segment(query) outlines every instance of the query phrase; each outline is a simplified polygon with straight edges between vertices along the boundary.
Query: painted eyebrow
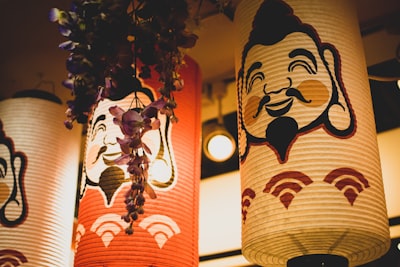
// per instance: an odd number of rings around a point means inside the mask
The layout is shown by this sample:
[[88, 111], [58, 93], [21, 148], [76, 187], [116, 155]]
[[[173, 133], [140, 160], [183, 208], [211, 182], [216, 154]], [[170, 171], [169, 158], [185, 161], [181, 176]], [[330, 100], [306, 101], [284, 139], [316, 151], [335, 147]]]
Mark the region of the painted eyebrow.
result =
[[317, 64], [315, 56], [308, 50], [301, 48], [297, 48], [299, 49], [295, 49], [290, 52], [289, 55], [290, 58], [293, 58], [297, 56], [304, 56], [308, 58], [313, 64], [316, 70], [317, 68]]
[[98, 116], [95, 121], [92, 127], [92, 129], [94, 129], [97, 123], [101, 122], [99, 121], [104, 121], [105, 119], [105, 115], [104, 114], [99, 116]]
[[257, 61], [253, 63], [249, 68], [246, 73], [246, 81], [245, 83], [247, 87], [248, 81], [248, 80], [251, 74], [254, 70], [259, 69], [261, 68], [262, 64], [260, 61]]

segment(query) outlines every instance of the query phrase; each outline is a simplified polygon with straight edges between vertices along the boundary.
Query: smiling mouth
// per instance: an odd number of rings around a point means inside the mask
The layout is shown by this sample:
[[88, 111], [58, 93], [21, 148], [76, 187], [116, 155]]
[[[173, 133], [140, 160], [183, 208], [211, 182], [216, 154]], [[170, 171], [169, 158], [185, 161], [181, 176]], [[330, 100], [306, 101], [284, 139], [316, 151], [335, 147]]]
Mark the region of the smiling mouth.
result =
[[115, 164], [114, 160], [118, 158], [121, 154], [121, 152], [117, 152], [113, 153], [103, 154], [102, 157], [105, 164], [109, 166], [114, 165], [115, 165]]
[[279, 117], [287, 113], [290, 109], [293, 103], [293, 99], [291, 98], [289, 98], [280, 102], [267, 104], [265, 105], [265, 109], [268, 114], [273, 117]]

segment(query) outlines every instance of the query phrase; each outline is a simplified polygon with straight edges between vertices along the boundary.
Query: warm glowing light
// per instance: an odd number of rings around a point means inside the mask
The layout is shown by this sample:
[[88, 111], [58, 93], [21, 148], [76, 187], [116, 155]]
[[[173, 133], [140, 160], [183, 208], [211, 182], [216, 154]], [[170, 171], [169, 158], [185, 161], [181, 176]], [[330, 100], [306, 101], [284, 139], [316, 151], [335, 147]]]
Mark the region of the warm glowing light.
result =
[[227, 160], [232, 157], [235, 151], [236, 147], [236, 143], [233, 137], [223, 126], [219, 125], [214, 125], [213, 129], [206, 132], [208, 132], [203, 140], [203, 150], [206, 156], [211, 160], [217, 162], [222, 162]]
[[208, 141], [207, 148], [209, 153], [215, 161], [224, 161], [230, 158], [232, 155], [234, 151], [234, 143], [233, 143], [231, 138], [226, 135], [220, 134], [219, 134], [210, 138], [209, 143]]

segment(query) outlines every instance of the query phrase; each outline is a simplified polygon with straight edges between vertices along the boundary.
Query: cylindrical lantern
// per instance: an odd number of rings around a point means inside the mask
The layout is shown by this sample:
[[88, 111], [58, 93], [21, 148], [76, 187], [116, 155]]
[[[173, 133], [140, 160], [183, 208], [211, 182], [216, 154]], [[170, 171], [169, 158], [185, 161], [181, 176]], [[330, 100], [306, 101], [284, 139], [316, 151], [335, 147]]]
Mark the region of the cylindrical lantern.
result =
[[[65, 113], [65, 106], [50, 100], [52, 98], [43, 99], [38, 97], [34, 90], [21, 97], [0, 101], [0, 258], [1, 266], [57, 266], [61, 267], [70, 266], [71, 254], [71, 244], [74, 215], [81, 140], [81, 132], [77, 126], [74, 130], [67, 130], [63, 124]], [[42, 97], [48, 95], [39, 92]]]
[[[150, 148], [152, 155], [150, 155], [149, 184], [155, 191], [157, 198], [152, 200], [145, 192], [144, 212], [133, 224], [134, 235], [126, 235], [125, 230], [127, 223], [120, 217], [126, 214], [125, 203], [125, 195], [131, 184], [125, 165], [117, 165], [113, 162], [121, 153], [121, 149], [115, 137], [123, 138], [119, 126], [113, 124], [113, 117], [109, 112], [109, 108], [116, 105], [126, 110], [135, 107], [134, 93], [121, 100], [116, 101], [104, 100], [100, 101], [93, 115], [88, 129], [83, 176], [81, 188], [82, 197], [80, 202], [77, 231], [77, 250], [75, 260], [75, 267], [100, 266], [157, 266], [161, 267], [184, 266], [198, 266], [198, 201], [200, 174], [200, 115], [201, 79], [198, 65], [191, 58], [185, 58], [186, 63], [181, 69], [180, 73], [185, 84], [183, 90], [174, 95], [178, 106], [175, 112], [180, 122], [172, 124], [165, 115], [159, 114], [161, 122], [160, 130], [150, 130], [144, 136], [144, 141]], [[157, 90], [160, 84], [156, 78], [144, 81], [143, 89], [137, 90], [136, 95], [142, 104], [147, 105], [159, 97]]]
[[242, 252], [249, 261], [266, 266], [315, 266], [305, 264], [320, 261], [319, 266], [334, 266], [359, 265], [373, 260], [381, 256], [388, 250], [390, 243], [388, 224], [377, 145], [374, 119], [362, 44], [355, 10], [352, 1], [342, 0], [317, 1], [313, 0], [294, 0], [288, 1], [267, 0], [263, 1], [243, 1], [238, 5], [235, 15], [235, 25], [237, 32], [236, 63], [237, 75], [241, 186], [242, 192]]

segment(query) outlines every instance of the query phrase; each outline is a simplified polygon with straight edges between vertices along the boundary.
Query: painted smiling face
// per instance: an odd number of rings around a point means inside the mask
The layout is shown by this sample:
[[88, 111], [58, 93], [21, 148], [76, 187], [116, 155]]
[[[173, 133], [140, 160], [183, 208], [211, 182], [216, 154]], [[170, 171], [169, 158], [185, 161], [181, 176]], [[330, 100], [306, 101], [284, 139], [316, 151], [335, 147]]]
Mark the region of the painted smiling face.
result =
[[[312, 39], [303, 33], [292, 33], [280, 42], [270, 46], [256, 45], [249, 50], [248, 58], [254, 58], [261, 54], [269, 60], [261, 61], [247, 61], [245, 65], [245, 88], [242, 92], [243, 112], [243, 121], [249, 134], [257, 138], [267, 138], [266, 130], [258, 126], [259, 122], [268, 127], [275, 120], [285, 117], [293, 120], [296, 131], [300, 131], [315, 121], [327, 108], [332, 95], [332, 82], [328, 70], [321, 60], [316, 46]], [[299, 48], [294, 40], [303, 38], [305, 48]]]
[[290, 7], [279, 1], [265, 1], [258, 11], [252, 26], [252, 30], [242, 52], [242, 64], [238, 74], [238, 98], [240, 106], [239, 112], [241, 139], [245, 138], [246, 145], [242, 147], [240, 153], [241, 161], [244, 161], [252, 145], [267, 145], [275, 152], [280, 163], [287, 162], [291, 146], [300, 135], [322, 127], [328, 134], [341, 138], [346, 138], [354, 135], [355, 125], [354, 113], [351, 108], [341, 76], [340, 59], [339, 53], [334, 46], [328, 43], [322, 43], [318, 34], [312, 26], [301, 22], [294, 14]]
[[113, 161], [121, 155], [121, 150], [119, 145], [116, 140], [123, 137], [119, 127], [113, 123], [113, 117], [108, 111], [108, 107], [117, 104], [118, 101], [103, 100], [98, 105], [94, 113], [90, 124], [88, 128], [88, 133], [84, 161], [83, 172], [84, 178], [81, 183], [81, 197], [82, 197], [87, 186], [90, 186], [99, 190], [104, 196], [106, 206], [112, 205], [113, 197], [118, 188], [129, 178], [129, 174], [122, 168]]
[[25, 174], [27, 166], [27, 157], [25, 153], [20, 151], [15, 151], [14, 143], [12, 138], [7, 136], [3, 128], [2, 122], [0, 119], [0, 225], [4, 225], [6, 227], [14, 227], [22, 223], [26, 219], [28, 211], [26, 197], [24, 180], [25, 182]]
[[[105, 201], [104, 205], [108, 207], [113, 205], [114, 197], [122, 184], [131, 180], [130, 175], [127, 170], [126, 165], [117, 165], [115, 161], [121, 154], [121, 147], [116, 138], [123, 139], [123, 134], [119, 125], [115, 124], [113, 120], [114, 116], [109, 112], [109, 108], [116, 105], [126, 111], [132, 107], [132, 100], [135, 96], [139, 102], [145, 106], [154, 101], [155, 95], [152, 89], [146, 88], [142, 88], [142, 90], [132, 94], [124, 99], [116, 101], [111, 101], [107, 99], [100, 101], [95, 110], [88, 130], [83, 170], [85, 179], [81, 183], [81, 196], [82, 198], [87, 186], [100, 191]], [[146, 132], [142, 138], [142, 140], [149, 148], [152, 153], [147, 155], [151, 162], [149, 170], [149, 181], [154, 188], [161, 191], [167, 191], [173, 188], [177, 182], [175, 166], [173, 162], [173, 156], [170, 137], [171, 125], [168, 118], [163, 114], [157, 114], [160, 121], [160, 129]]]

